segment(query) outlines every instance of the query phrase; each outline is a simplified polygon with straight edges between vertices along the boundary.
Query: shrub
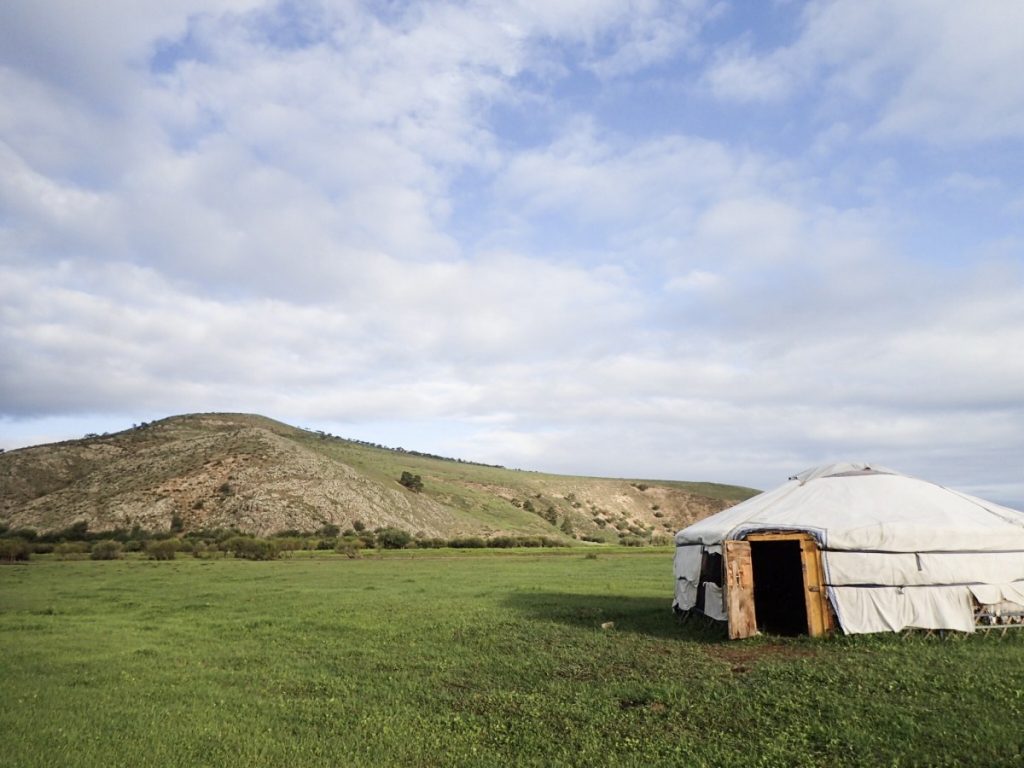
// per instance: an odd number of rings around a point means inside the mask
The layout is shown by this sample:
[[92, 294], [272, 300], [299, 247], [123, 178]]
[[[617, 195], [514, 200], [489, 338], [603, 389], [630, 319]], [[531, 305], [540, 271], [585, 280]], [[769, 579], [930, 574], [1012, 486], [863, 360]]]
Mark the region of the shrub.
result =
[[143, 550], [143, 543], [136, 539], [131, 539], [126, 542], [125, 547], [125, 551], [130, 552], [139, 552]]
[[84, 555], [90, 552], [90, 545], [86, 542], [63, 542], [55, 545], [54, 551], [61, 560], [79, 555]]
[[297, 537], [290, 536], [286, 537], [276, 537], [275, 542], [280, 552], [289, 552], [301, 550], [304, 544], [304, 540]]
[[336, 538], [340, 532], [339, 526], [332, 524], [326, 524], [321, 527], [317, 533], [322, 537], [327, 538]]
[[209, 548], [205, 541], [200, 540], [193, 543], [192, 553], [194, 558], [202, 558], [206, 556]]
[[178, 549], [176, 541], [168, 539], [164, 540], [156, 540], [148, 542], [145, 550], [148, 558], [154, 560], [159, 560], [163, 561], [175, 559]]
[[623, 546], [629, 546], [638, 547], [647, 545], [647, 541], [641, 537], [635, 536], [623, 536], [618, 543]]
[[88, 521], [84, 520], [78, 520], [62, 532], [63, 537], [70, 540], [76, 540], [81, 541], [88, 538]]
[[448, 546], [454, 548], [483, 548], [487, 546], [485, 540], [480, 537], [464, 537], [449, 540]]
[[27, 561], [30, 557], [30, 547], [28, 542], [18, 537], [10, 538], [0, 539], [0, 562], [7, 563], [14, 563], [20, 561]]
[[48, 542], [35, 542], [28, 544], [33, 554], [44, 554], [53, 553], [55, 544]]
[[423, 488], [423, 481], [419, 475], [414, 475], [407, 471], [403, 471], [399, 481], [400, 484], [409, 489], [415, 492], [420, 492]]
[[32, 542], [36, 540], [38, 536], [37, 530], [30, 528], [20, 528], [22, 529], [8, 530], [2, 535], [11, 538], [18, 538], [26, 541], [27, 542]]
[[90, 558], [94, 560], [110, 560], [121, 559], [122, 556], [123, 546], [120, 542], [113, 540], [101, 540], [93, 543], [90, 553]]
[[440, 538], [417, 538], [416, 540], [419, 548], [425, 548], [429, 549], [436, 548], [442, 548], [446, 547], [448, 543], [446, 539]]
[[272, 560], [278, 557], [279, 552], [275, 542], [269, 540], [243, 536], [236, 536], [225, 542], [224, 547], [227, 551], [231, 551], [236, 558], [255, 560]]
[[350, 559], [356, 559], [361, 557], [361, 552], [365, 546], [361, 539], [353, 538], [339, 540], [336, 545], [335, 550], [337, 553], [346, 555]]
[[412, 540], [411, 534], [401, 529], [393, 527], [388, 527], [377, 533], [377, 541], [380, 546], [387, 549], [401, 549], [406, 547]]

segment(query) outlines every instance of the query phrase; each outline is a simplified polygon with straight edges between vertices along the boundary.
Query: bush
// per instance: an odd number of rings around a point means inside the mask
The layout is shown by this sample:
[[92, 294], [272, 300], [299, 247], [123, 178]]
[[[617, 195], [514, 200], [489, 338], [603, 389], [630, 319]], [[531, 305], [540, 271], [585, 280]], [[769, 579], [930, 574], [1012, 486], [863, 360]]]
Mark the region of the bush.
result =
[[46, 554], [54, 552], [54, 544], [49, 542], [37, 542], [28, 544], [34, 554]]
[[255, 560], [272, 560], [278, 557], [279, 552], [275, 542], [264, 539], [259, 539], [252, 537], [238, 536], [230, 539], [224, 543], [224, 547], [227, 551], [231, 551], [236, 558]]
[[84, 520], [78, 520], [62, 532], [62, 537], [71, 540], [85, 541], [88, 537], [88, 521]]
[[102, 540], [94, 543], [91, 548], [90, 554], [90, 558], [94, 560], [110, 560], [121, 559], [122, 556], [123, 546], [120, 542], [113, 540]]
[[391, 527], [387, 527], [377, 533], [377, 541], [380, 546], [387, 549], [401, 549], [406, 547], [412, 540], [412, 535], [402, 529]]
[[154, 560], [159, 560], [163, 561], [175, 559], [178, 549], [176, 541], [168, 539], [166, 540], [157, 540], [148, 542], [145, 550], [148, 558]]
[[448, 546], [454, 548], [483, 548], [487, 546], [485, 540], [480, 537], [465, 537], [452, 539], [448, 542]]
[[409, 489], [415, 492], [420, 492], [423, 488], [423, 481], [419, 475], [414, 475], [407, 471], [403, 471], [399, 481], [400, 484]]
[[361, 557], [361, 552], [365, 545], [360, 539], [353, 538], [339, 540], [335, 548], [337, 553], [346, 555], [350, 559], [356, 559]]
[[0, 562], [7, 563], [14, 563], [20, 561], [27, 561], [30, 557], [30, 547], [28, 542], [20, 538], [19, 537], [0, 539]]
[[636, 547], [645, 546], [649, 543], [644, 539], [637, 536], [625, 536], [620, 539], [619, 544], [623, 546], [629, 546]]
[[280, 552], [289, 552], [301, 550], [303, 548], [305, 541], [301, 538], [292, 536], [284, 537], [277, 536], [274, 540]]
[[434, 549], [447, 547], [448, 543], [446, 539], [440, 538], [417, 538], [416, 542], [418, 547], [421, 548]]
[[76, 541], [74, 542], [63, 542], [55, 545], [54, 550], [58, 557], [64, 559], [80, 555], [84, 555], [90, 553], [90, 545], [86, 542]]
[[317, 533], [322, 537], [330, 539], [336, 538], [340, 532], [339, 526], [332, 524], [326, 524], [321, 527]]
[[30, 528], [20, 528], [22, 529], [8, 530], [3, 533], [3, 537], [23, 539], [27, 542], [32, 542], [36, 540], [38, 536], [38, 532], [34, 529]]

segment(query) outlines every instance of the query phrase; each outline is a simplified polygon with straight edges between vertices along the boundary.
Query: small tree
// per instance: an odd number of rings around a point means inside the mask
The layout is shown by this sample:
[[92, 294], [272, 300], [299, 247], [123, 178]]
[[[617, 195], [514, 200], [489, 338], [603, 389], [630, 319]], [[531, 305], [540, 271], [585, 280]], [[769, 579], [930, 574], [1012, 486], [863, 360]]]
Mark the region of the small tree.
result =
[[172, 539], [151, 541], [147, 543], [146, 550], [147, 558], [155, 560], [171, 560], [175, 559], [177, 551], [177, 542]]
[[572, 537], [574, 536], [574, 530], [570, 521], [568, 517], [565, 517], [562, 522], [560, 529], [565, 535]]
[[407, 471], [403, 471], [399, 481], [401, 485], [415, 492], [420, 492], [423, 488], [423, 483], [420, 475], [414, 475]]
[[94, 560], [113, 560], [122, 558], [123, 545], [119, 542], [114, 540], [102, 540], [94, 543], [91, 548], [90, 554], [90, 558]]
[[412, 540], [411, 534], [404, 530], [393, 527], [387, 527], [377, 533], [377, 543], [382, 547], [388, 549], [401, 549], [406, 547]]
[[27, 561], [30, 557], [30, 548], [28, 542], [20, 538], [6, 538], [0, 540], [0, 562], [9, 563], [14, 563], [20, 561]]

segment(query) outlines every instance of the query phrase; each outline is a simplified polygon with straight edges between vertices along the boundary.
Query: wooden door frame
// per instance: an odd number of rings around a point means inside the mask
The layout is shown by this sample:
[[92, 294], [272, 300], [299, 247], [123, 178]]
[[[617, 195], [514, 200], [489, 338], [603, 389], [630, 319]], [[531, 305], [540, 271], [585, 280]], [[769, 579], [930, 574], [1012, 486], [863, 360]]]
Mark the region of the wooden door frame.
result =
[[807, 622], [807, 634], [815, 638], [827, 634], [835, 628], [835, 619], [827, 594], [821, 552], [814, 537], [804, 531], [751, 533], [740, 540], [728, 540], [723, 543], [723, 554], [726, 579], [726, 603], [730, 639], [746, 637], [757, 633], [756, 613], [753, 595], [754, 585], [750, 543], [770, 541], [794, 541], [799, 543]]

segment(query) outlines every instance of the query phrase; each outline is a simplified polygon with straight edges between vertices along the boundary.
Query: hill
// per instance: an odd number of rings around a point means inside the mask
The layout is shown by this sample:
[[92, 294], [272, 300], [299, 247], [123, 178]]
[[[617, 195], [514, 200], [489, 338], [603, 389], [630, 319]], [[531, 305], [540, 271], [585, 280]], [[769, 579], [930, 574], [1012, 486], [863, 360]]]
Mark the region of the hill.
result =
[[[12, 528], [31, 528], [43, 533], [86, 523], [90, 532], [137, 527], [149, 530], [229, 528], [263, 536], [283, 530], [315, 531], [328, 524], [347, 529], [359, 520], [369, 528], [394, 526], [425, 536], [557, 533], [566, 521], [576, 535], [615, 540], [622, 536], [668, 533], [753, 495], [752, 489], [717, 484], [561, 476], [507, 469], [376, 446], [286, 425], [261, 416], [238, 414], [197, 414], [171, 417], [115, 433], [0, 453], [0, 521]], [[398, 482], [404, 473], [421, 478], [422, 490], [416, 491]]]

